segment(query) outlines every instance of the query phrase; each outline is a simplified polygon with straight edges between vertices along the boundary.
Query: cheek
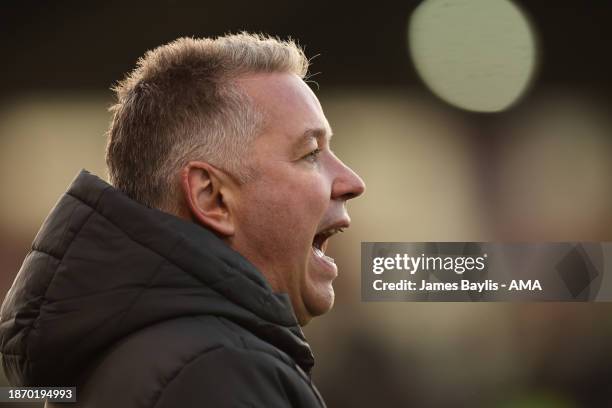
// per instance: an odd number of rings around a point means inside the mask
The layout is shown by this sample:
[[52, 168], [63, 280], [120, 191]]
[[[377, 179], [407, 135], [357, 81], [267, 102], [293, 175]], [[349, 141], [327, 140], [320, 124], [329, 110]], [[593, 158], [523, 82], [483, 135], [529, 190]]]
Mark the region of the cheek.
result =
[[308, 235], [309, 244], [330, 203], [330, 192], [326, 189], [323, 181], [317, 178], [312, 178], [294, 182], [291, 186], [284, 209], [291, 218], [290, 222], [294, 224], [303, 227]]
[[[252, 239], [259, 241], [261, 245], [270, 250], [290, 252], [295, 256], [295, 251], [303, 250], [306, 244], [310, 247], [312, 236], [324, 214], [329, 204], [329, 194], [322, 180], [317, 177], [307, 177], [288, 179], [276, 179], [268, 177], [269, 182], [257, 182], [249, 188], [242, 201], [244, 206], [241, 210], [240, 224], [248, 229]], [[281, 255], [278, 251], [275, 256]]]

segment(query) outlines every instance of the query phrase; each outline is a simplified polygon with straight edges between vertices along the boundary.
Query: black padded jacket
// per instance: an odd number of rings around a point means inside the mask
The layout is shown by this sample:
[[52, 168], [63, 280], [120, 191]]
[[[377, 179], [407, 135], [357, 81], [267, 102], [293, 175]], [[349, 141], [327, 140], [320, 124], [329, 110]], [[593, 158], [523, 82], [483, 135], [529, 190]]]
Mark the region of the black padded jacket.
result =
[[135, 202], [99, 178], [82, 170], [44, 222], [2, 306], [0, 328], [0, 346], [3, 368], [11, 384], [22, 386], [77, 386], [77, 407], [268, 407], [320, 407], [325, 405], [310, 378], [313, 356], [294, 315], [288, 295], [275, 293], [256, 268], [205, 228]]

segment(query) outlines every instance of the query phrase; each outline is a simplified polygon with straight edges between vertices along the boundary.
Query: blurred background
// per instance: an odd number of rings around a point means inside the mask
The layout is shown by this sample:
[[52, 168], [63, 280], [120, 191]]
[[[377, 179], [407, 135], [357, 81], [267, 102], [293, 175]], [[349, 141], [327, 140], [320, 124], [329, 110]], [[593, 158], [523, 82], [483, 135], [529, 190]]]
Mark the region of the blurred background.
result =
[[367, 195], [349, 204], [353, 226], [330, 245], [339, 267], [334, 310], [304, 328], [317, 360], [313, 377], [330, 407], [612, 407], [612, 305], [605, 303], [529, 303], [365, 303], [360, 300], [360, 241], [612, 241], [612, 57], [608, 44], [612, 38], [612, 2], [601, 1], [512, 2], [505, 0], [451, 0], [352, 2], [223, 1], [53, 2], [8, 0], [0, 5], [2, 68], [0, 82], [0, 295], [4, 298], [42, 221], [81, 167], [106, 178], [104, 151], [113, 95], [109, 87], [126, 74], [145, 51], [181, 36], [212, 36], [244, 29], [297, 39], [312, 59], [312, 85], [335, 132], [332, 149], [367, 181]]

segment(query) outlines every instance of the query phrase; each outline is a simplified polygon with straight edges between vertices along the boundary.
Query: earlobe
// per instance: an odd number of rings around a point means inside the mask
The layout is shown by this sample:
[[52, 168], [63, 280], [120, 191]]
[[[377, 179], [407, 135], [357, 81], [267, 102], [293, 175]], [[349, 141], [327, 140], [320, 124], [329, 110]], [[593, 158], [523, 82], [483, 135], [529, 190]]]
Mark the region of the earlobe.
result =
[[190, 162], [183, 169], [181, 173], [181, 188], [186, 208], [194, 221], [204, 226], [224, 238], [231, 237], [234, 233], [234, 226], [230, 207], [227, 200], [226, 194], [228, 190], [224, 183], [224, 179], [220, 176], [217, 170], [209, 164], [204, 162]]

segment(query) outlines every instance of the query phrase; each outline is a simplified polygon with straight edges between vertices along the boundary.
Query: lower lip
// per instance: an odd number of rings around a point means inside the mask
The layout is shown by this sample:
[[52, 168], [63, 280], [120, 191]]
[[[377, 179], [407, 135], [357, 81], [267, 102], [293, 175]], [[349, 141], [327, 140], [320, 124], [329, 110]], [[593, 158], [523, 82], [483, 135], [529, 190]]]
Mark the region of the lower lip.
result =
[[311, 251], [314, 258], [317, 264], [321, 265], [322, 269], [329, 273], [332, 278], [337, 277], [337, 267], [333, 259], [324, 255], [321, 251], [317, 250], [313, 247], [311, 247]]

